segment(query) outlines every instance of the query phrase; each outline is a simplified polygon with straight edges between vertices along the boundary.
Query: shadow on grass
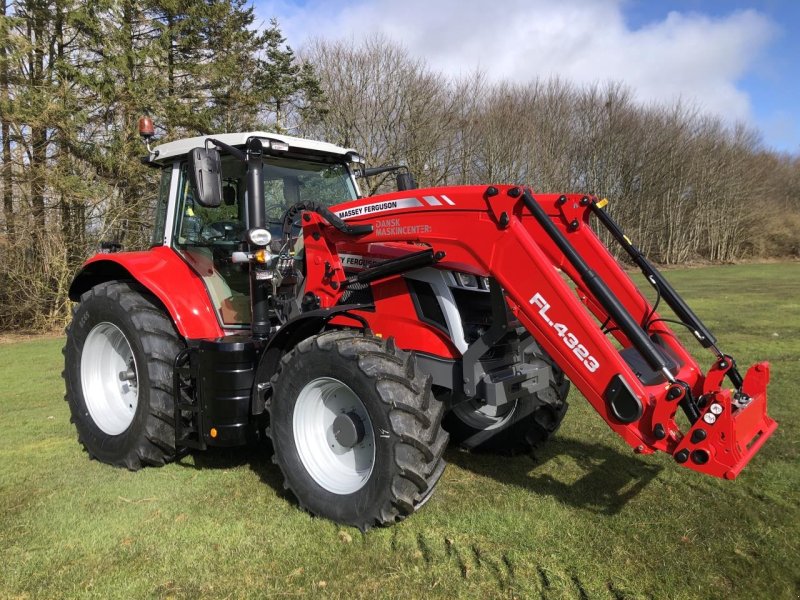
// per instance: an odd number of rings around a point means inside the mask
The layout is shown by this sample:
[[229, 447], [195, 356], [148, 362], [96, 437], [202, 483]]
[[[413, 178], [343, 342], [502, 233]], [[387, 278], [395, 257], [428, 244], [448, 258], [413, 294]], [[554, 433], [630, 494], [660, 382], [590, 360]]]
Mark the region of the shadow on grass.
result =
[[539, 495], [549, 495], [566, 504], [599, 514], [612, 515], [621, 511], [627, 503], [637, 496], [661, 471], [661, 466], [651, 464], [632, 454], [624, 454], [602, 444], [591, 444], [573, 439], [555, 438], [531, 454], [512, 457], [473, 454], [453, 449], [448, 452], [448, 461], [464, 469], [509, 485], [515, 485]]
[[246, 465], [259, 476], [262, 482], [270, 486], [282, 497], [292, 497], [284, 491], [282, 475], [279, 468], [272, 461], [273, 450], [269, 442], [253, 443], [246, 446], [228, 448], [210, 447], [204, 451], [192, 451], [176, 462], [177, 465], [186, 468], [198, 470], [219, 469], [229, 469]]
[[[611, 515], [618, 513], [656, 477], [662, 468], [632, 454], [623, 454], [606, 445], [587, 443], [579, 440], [556, 437], [531, 454], [512, 457], [463, 452], [453, 448], [448, 450], [446, 458], [449, 462], [471, 472], [494, 479], [506, 485], [514, 485], [540, 495], [549, 495], [566, 504], [600, 514]], [[283, 478], [278, 467], [272, 463], [272, 449], [269, 442], [234, 448], [210, 448], [205, 451], [196, 451], [176, 462], [181, 467], [200, 470], [215, 469], [228, 469], [246, 465], [282, 497], [292, 500], [292, 495], [283, 489]]]

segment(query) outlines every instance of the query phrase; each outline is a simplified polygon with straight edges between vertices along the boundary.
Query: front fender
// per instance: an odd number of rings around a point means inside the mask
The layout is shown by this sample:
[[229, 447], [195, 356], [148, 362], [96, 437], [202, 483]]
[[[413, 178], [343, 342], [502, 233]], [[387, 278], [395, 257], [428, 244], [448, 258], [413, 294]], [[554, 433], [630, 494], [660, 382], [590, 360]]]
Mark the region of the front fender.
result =
[[158, 246], [147, 251], [98, 254], [87, 260], [72, 282], [69, 291], [69, 298], [77, 302], [84, 292], [101, 283], [117, 279], [133, 279], [146, 288], [160, 300], [169, 313], [178, 331], [183, 337], [192, 339], [221, 337], [225, 334], [218, 321], [216, 312], [201, 278], [169, 247]]
[[323, 331], [332, 319], [338, 317], [351, 319], [355, 323], [350, 327], [356, 327], [369, 332], [368, 322], [359, 315], [345, 314], [353, 310], [362, 310], [374, 306], [363, 304], [338, 305], [331, 308], [314, 310], [297, 315], [286, 323], [268, 340], [260, 358], [255, 377], [255, 384], [252, 391], [251, 408], [253, 414], [261, 414], [265, 408], [264, 384], [268, 382], [278, 369], [281, 358], [287, 354], [300, 342]]
[[368, 331], [368, 323], [364, 318], [358, 315], [346, 314], [354, 310], [361, 310], [374, 307], [370, 304], [348, 304], [301, 313], [288, 321], [269, 339], [259, 362], [256, 377], [256, 382], [267, 382], [277, 370], [281, 358], [295, 347], [301, 341], [319, 333], [327, 326], [330, 321], [338, 316], [351, 319], [354, 323], [348, 326]]

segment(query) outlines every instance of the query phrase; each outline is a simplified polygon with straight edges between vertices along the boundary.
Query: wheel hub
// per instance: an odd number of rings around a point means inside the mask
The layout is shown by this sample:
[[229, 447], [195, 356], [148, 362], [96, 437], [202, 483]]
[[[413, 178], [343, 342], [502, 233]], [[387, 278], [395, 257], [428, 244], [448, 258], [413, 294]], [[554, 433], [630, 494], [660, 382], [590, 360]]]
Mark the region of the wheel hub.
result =
[[293, 412], [293, 433], [298, 454], [309, 476], [323, 488], [332, 493], [344, 495], [356, 492], [366, 484], [372, 472], [375, 462], [375, 436], [369, 414], [360, 398], [348, 385], [336, 379], [328, 377], [319, 377], [307, 383], [299, 393]]
[[345, 448], [352, 448], [363, 441], [365, 433], [364, 421], [354, 412], [347, 412], [339, 415], [334, 419], [333, 426], [333, 434], [337, 442]]
[[139, 398], [139, 385], [136, 362], [130, 343], [121, 330], [115, 324], [103, 322], [94, 326], [85, 339], [81, 355], [81, 381], [84, 400], [89, 413], [96, 426], [105, 433], [111, 435], [119, 435], [129, 427], [135, 415]]
[[121, 382], [128, 382], [136, 380], [136, 374], [134, 369], [135, 365], [131, 362], [128, 369], [124, 371], [120, 371], [119, 378]]

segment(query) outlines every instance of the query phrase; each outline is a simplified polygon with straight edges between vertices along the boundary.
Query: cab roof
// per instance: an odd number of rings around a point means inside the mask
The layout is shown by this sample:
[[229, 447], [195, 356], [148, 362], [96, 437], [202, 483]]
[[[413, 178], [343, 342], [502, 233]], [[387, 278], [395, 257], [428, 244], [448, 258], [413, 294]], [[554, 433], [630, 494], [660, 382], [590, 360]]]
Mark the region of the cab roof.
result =
[[186, 138], [162, 144], [155, 147], [150, 155], [150, 162], [163, 162], [171, 158], [187, 154], [191, 149], [204, 146], [207, 139], [213, 138], [231, 146], [244, 146], [249, 138], [253, 137], [268, 138], [284, 142], [290, 146], [290, 150], [306, 150], [318, 153], [343, 156], [350, 152], [356, 151], [325, 142], [261, 131], [254, 131], [250, 132], [226, 133], [223, 134]]

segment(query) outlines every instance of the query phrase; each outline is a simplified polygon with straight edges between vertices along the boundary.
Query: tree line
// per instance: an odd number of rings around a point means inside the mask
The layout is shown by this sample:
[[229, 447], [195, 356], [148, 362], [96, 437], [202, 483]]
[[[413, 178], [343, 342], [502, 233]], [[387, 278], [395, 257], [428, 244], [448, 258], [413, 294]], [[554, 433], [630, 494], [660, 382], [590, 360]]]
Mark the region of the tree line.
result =
[[149, 241], [158, 176], [139, 161], [146, 152], [137, 132], [138, 117], [149, 113], [157, 125], [160, 141], [223, 131], [249, 130], [266, 127], [283, 131], [302, 119], [313, 119], [322, 109], [322, 93], [309, 64], [299, 61], [285, 41], [276, 22], [258, 24], [246, 0], [0, 0], [0, 142], [2, 146], [0, 181], [3, 209], [0, 225], [0, 328], [47, 328], [64, 321], [70, 309], [66, 295], [72, 275], [103, 239], [118, 241], [130, 249], [146, 247]]
[[[307, 134], [362, 149], [370, 164], [406, 162], [422, 186], [480, 183], [525, 183], [538, 192], [590, 192], [610, 200], [609, 210], [653, 261], [671, 265], [700, 261], [726, 262], [752, 258], [800, 256], [800, 156], [782, 155], [764, 148], [758, 132], [741, 124], [731, 125], [687, 102], [641, 105], [625, 85], [615, 82], [578, 86], [559, 78], [519, 82], [491, 82], [480, 72], [454, 80], [436, 72], [398, 46], [377, 35], [356, 46], [350, 42], [315, 41], [305, 54], [314, 67], [328, 101], [325, 118], [303, 125]], [[376, 181], [370, 191], [386, 184]]]
[[[0, 0], [0, 191], [3, 207], [0, 224], [0, 329], [52, 327], [64, 321], [70, 308], [66, 294], [72, 275], [103, 239], [120, 241], [130, 250], [148, 245], [158, 176], [139, 162], [144, 150], [135, 128], [139, 115], [149, 114], [158, 126], [159, 141], [209, 133], [262, 129], [316, 138], [358, 149], [372, 166], [406, 163], [422, 186], [474, 183], [524, 183], [539, 191], [591, 192], [611, 199], [610, 210], [651, 258], [666, 264], [800, 255], [800, 158], [765, 150], [756, 131], [724, 122], [684, 103], [643, 106], [618, 82], [579, 87], [559, 78], [526, 82], [491, 82], [480, 72], [457, 78], [446, 77], [385, 38], [370, 35], [357, 42], [314, 41], [298, 56], [287, 44], [276, 21], [260, 24], [245, 0], [17, 0]], [[377, 178], [363, 182], [364, 192], [389, 190], [390, 181]]]

